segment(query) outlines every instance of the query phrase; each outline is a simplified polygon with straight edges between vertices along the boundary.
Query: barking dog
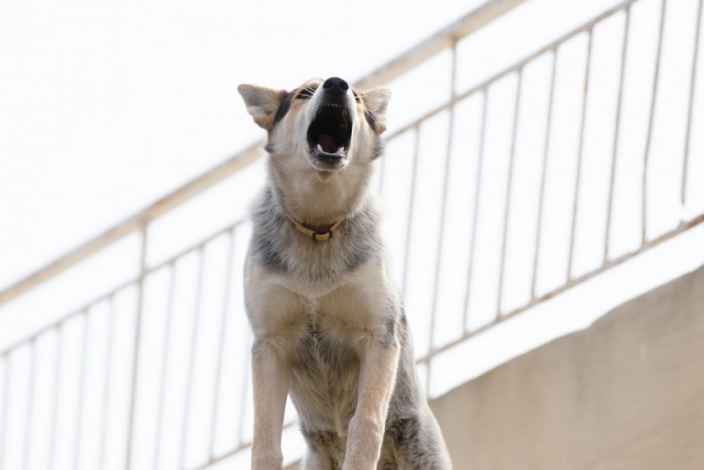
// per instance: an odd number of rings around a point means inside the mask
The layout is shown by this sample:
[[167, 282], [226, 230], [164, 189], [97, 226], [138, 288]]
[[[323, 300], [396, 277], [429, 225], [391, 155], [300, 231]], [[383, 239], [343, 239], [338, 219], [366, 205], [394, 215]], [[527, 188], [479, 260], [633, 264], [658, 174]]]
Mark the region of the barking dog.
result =
[[255, 424], [252, 457], [252, 470], [281, 470], [281, 438], [285, 404], [288, 394], [296, 407], [308, 449], [304, 466], [305, 470], [447, 470], [452, 469], [439, 427], [417, 385], [409, 328], [400, 301], [388, 277], [376, 210], [368, 190], [373, 161], [382, 153], [380, 134], [385, 130], [385, 113], [390, 93], [383, 89], [355, 91], [340, 77], [309, 81], [289, 93], [245, 84], [238, 88], [254, 121], [268, 132], [269, 184], [255, 206], [253, 234], [245, 268], [245, 294], [248, 317], [255, 335], [252, 357], [255, 410]]

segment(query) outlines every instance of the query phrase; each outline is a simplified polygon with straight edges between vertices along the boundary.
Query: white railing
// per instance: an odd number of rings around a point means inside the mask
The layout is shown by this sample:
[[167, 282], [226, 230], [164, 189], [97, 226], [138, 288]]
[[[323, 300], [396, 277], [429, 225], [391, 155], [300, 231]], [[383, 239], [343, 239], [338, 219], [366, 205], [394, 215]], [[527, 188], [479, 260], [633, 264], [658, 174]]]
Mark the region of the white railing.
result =
[[[357, 82], [360, 88], [388, 83], [442, 52], [450, 51], [448, 100], [386, 136], [388, 150], [377, 173], [378, 190], [387, 205], [394, 274], [400, 284], [416, 336], [419, 363], [428, 391], [434, 379], [434, 357], [704, 222], [704, 205], [693, 176], [703, 163], [692, 152], [703, 0], [695, 1], [685, 95], [683, 148], [674, 144], [664, 157], [655, 152], [660, 111], [663, 51], [669, 0], [658, 0], [656, 47], [650, 52], [633, 36], [646, 16], [633, 13], [645, 0], [629, 0], [607, 10], [478, 84], [463, 89], [458, 79], [458, 49], [466, 38], [525, 1], [489, 1]], [[153, 468], [205, 469], [247, 453], [250, 427], [248, 367], [249, 334], [242, 309], [241, 266], [249, 228], [245, 220], [232, 223], [154, 265], [148, 264], [152, 222], [261, 158], [258, 142], [0, 293], [0, 305], [9, 303], [133, 233], [140, 233], [139, 274], [0, 352], [0, 468]], [[650, 90], [635, 101], [628, 92], [645, 57], [652, 59]], [[605, 68], [594, 66], [612, 48], [617, 66]], [[600, 36], [616, 30], [618, 41], [605, 48]], [[631, 126], [639, 109], [647, 110], [639, 132]], [[664, 209], [653, 195], [676, 192]], [[665, 157], [678, 182], [670, 173], [652, 169]], [[603, 101], [604, 80], [614, 84], [609, 100]]]

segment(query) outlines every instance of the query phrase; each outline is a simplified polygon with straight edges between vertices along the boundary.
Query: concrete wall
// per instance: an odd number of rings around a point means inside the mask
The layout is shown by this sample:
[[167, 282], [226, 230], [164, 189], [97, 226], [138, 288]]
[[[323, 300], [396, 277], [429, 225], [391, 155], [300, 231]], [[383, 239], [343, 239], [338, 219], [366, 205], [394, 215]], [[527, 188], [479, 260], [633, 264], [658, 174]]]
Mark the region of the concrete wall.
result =
[[562, 470], [582, 469], [605, 470], [704, 470], [704, 268], [618, 307], [587, 330], [559, 339], [502, 366], [436, 400], [433, 405], [451, 449], [456, 470], [507, 470], [511, 469]]
[[704, 272], [703, 268], [618, 307], [587, 330], [561, 338], [505, 364], [433, 401], [432, 405], [448, 442], [456, 470], [704, 470]]

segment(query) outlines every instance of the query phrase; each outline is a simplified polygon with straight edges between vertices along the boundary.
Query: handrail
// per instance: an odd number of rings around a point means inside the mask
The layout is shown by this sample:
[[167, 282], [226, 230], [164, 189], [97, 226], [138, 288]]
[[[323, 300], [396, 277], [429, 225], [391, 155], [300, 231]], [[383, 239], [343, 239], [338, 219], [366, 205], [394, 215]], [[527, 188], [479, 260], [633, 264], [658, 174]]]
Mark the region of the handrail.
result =
[[[19, 297], [30, 290], [58, 276], [72, 267], [125, 237], [141, 229], [148, 223], [163, 216], [196, 196], [258, 160], [261, 156], [259, 149], [262, 145], [262, 141], [258, 140], [216, 166], [209, 169], [94, 237], [80, 244], [37, 270], [0, 290], [0, 307]], [[488, 0], [488, 1], [384, 64], [355, 81], [355, 86], [361, 88], [369, 88], [382, 85], [391, 81], [428, 60], [439, 52], [449, 48], [457, 41], [479, 30], [528, 0]]]

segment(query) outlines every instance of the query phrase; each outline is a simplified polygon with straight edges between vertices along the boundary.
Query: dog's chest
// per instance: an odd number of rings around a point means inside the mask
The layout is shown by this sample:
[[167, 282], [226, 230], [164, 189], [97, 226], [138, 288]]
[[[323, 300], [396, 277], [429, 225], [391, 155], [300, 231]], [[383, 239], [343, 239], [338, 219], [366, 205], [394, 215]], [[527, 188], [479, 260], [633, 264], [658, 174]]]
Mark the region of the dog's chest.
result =
[[312, 367], [322, 374], [328, 374], [327, 369], [335, 369], [355, 361], [357, 356], [356, 351], [350, 346], [351, 338], [344, 332], [344, 328], [336, 322], [320, 322], [310, 319], [306, 324], [302, 334], [296, 341], [295, 349], [296, 361], [299, 367], [308, 368]]
[[310, 307], [300, 316], [299, 325], [291, 339], [294, 365], [299, 364], [302, 368], [314, 364], [320, 367], [336, 367], [357, 359], [358, 354], [354, 347], [358, 333], [359, 326], [342, 316], [318, 311], [316, 302], [310, 302]]
[[354, 412], [360, 362], [358, 352], [354, 346], [354, 332], [347, 331], [344, 325], [335, 319], [325, 315], [309, 315], [301, 332], [293, 341], [290, 358], [292, 375], [291, 394], [302, 419], [316, 428], [339, 430], [346, 430], [346, 424]]
[[350, 238], [332, 240], [320, 242], [297, 238], [283, 249], [283, 256], [287, 261], [287, 267], [282, 274], [288, 287], [304, 295], [312, 297], [319, 297], [331, 291], [348, 280], [362, 266], [368, 261], [371, 255], [370, 251], [365, 249], [359, 249]]

